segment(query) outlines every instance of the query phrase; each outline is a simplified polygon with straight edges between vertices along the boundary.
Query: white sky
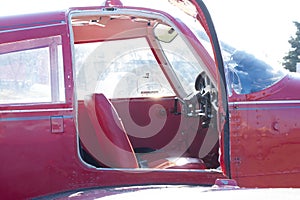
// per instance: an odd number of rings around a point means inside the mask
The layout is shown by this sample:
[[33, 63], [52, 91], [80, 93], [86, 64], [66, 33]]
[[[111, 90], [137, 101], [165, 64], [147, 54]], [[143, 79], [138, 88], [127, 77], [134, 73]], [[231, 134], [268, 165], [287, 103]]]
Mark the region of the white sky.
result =
[[[203, 0], [206, 4], [212, 16], [217, 33], [220, 39], [233, 46], [247, 51], [265, 59], [270, 58], [274, 62], [281, 62], [283, 56], [287, 53], [290, 48], [288, 41], [290, 37], [295, 35], [296, 29], [292, 21], [296, 21], [300, 22], [300, 0], [216, 0]], [[67, 5], [71, 2], [81, 2], [82, 5], [91, 3], [96, 1], [94, 0], [41, 0], [29, 0], [25, 1], [15, 0], [0, 0], [0, 15], [7, 15], [13, 10], [15, 11], [19, 9], [23, 12], [26, 10], [30, 10], [35, 7], [35, 5], [43, 3], [44, 5], [40, 11], [46, 10], [50, 7], [60, 7], [63, 5]], [[148, 2], [152, 0], [144, 0]]]
[[296, 28], [293, 21], [297, 21], [300, 22], [300, 0], [239, 0], [204, 0], [212, 16], [218, 36], [223, 40], [235, 47], [241, 48], [260, 57], [271, 60], [271, 62], [282, 62], [282, 57], [290, 50], [290, 45], [288, 42], [291, 36], [295, 36]]

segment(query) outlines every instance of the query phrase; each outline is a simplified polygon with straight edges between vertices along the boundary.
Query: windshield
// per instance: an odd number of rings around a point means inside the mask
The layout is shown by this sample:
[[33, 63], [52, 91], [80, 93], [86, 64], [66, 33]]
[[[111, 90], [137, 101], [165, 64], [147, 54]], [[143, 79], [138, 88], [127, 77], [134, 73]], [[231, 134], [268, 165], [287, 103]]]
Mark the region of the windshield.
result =
[[237, 50], [232, 53], [223, 48], [224, 61], [229, 95], [231, 95], [232, 88], [237, 94], [247, 94], [257, 92], [265, 89], [276, 83], [280, 80], [285, 76], [287, 72], [281, 68], [277, 68], [271, 65], [270, 65], [263, 61], [258, 59], [254, 56], [244, 51], [239, 51]]
[[[273, 85], [283, 78], [288, 72], [282, 68], [275, 65], [271, 65], [264, 61], [257, 58], [253, 55], [246, 52], [238, 50], [231, 46], [221, 41], [221, 47], [224, 65], [225, 69], [226, 83], [227, 83], [228, 95], [231, 96], [233, 90], [238, 94], [247, 94], [260, 91], [265, 89]], [[196, 35], [201, 42], [205, 45], [209, 45], [209, 40], [207, 36], [203, 32], [199, 31], [195, 31]], [[212, 51], [210, 53], [213, 58]]]

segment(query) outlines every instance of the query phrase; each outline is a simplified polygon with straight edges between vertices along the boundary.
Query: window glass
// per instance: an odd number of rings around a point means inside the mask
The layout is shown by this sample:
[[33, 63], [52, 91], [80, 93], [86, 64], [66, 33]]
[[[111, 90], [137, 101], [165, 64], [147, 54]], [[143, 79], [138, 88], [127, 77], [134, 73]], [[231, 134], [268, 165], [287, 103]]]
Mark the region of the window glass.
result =
[[180, 35], [178, 35], [170, 42], [166, 42], [160, 41], [160, 44], [164, 52], [174, 71], [186, 94], [191, 94], [195, 89], [195, 81], [197, 77], [203, 70], [203, 68], [200, 63], [196, 58], [193, 53], [187, 45], [183, 40]]
[[48, 103], [65, 102], [64, 84], [62, 51], [61, 40], [60, 36], [56, 36], [54, 37], [44, 38], [28, 40], [4, 44], [0, 44], [0, 103], [4, 104], [48, 102]]
[[[231, 96], [233, 90], [238, 94], [248, 94], [261, 91], [270, 87], [275, 84], [283, 78], [287, 73], [282, 67], [270, 64], [266, 62], [255, 57], [255, 56], [244, 51], [239, 50], [232, 46], [224, 42], [220, 41], [223, 59], [224, 63], [226, 80], [228, 92], [228, 95]], [[196, 35], [201, 42], [206, 46], [209, 44], [209, 40], [205, 33], [199, 31]], [[210, 54], [212, 58], [213, 56], [212, 50]]]
[[78, 99], [83, 99], [85, 95], [92, 93], [104, 93], [109, 98], [149, 97], [174, 96], [175, 94], [155, 58], [145, 38], [134, 39], [102, 42], [85, 44], [77, 44], [75, 48], [76, 49], [77, 89]]
[[243, 51], [237, 51], [237, 50], [233, 53], [229, 53], [223, 50], [224, 60], [225, 65], [226, 77], [228, 88], [229, 95], [233, 94], [231, 93], [232, 88], [237, 94], [247, 94], [257, 92], [265, 89], [273, 85], [283, 78], [288, 72], [280, 68], [276, 68], [276, 66], [270, 65], [263, 61], [258, 59], [252, 55], [247, 53]]

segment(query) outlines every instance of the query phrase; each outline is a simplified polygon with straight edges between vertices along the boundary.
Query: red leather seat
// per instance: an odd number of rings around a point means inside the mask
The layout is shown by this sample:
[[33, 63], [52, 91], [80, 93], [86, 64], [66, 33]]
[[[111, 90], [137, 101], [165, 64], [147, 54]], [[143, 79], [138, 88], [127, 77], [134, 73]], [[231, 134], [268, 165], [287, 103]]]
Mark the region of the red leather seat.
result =
[[85, 101], [85, 105], [88, 111], [88, 114], [95, 130], [95, 132], [86, 132], [80, 135], [81, 141], [88, 152], [99, 162], [104, 165], [108, 167], [115, 168], [138, 168], [139, 166], [134, 152], [131, 144], [129, 140], [127, 135], [124, 130], [123, 125], [117, 113], [112, 105], [103, 94], [95, 94], [86, 97]]
[[[112, 168], [138, 168], [142, 166], [153, 168], [179, 168], [183, 169], [187, 168], [200, 169], [205, 169], [205, 165], [202, 160], [193, 158], [178, 158], [181, 160], [181, 164], [177, 164], [178, 159], [171, 158], [167, 158], [166, 154], [162, 155], [159, 153], [152, 153], [139, 156], [140, 159], [142, 157], [141, 164], [139, 164], [135, 153], [122, 123], [114, 107], [108, 99], [102, 94], [93, 94], [85, 98], [85, 106], [87, 109], [89, 117], [93, 125], [94, 131], [89, 131], [80, 133], [80, 139], [85, 149], [102, 165]], [[145, 166], [145, 161], [147, 162]]]

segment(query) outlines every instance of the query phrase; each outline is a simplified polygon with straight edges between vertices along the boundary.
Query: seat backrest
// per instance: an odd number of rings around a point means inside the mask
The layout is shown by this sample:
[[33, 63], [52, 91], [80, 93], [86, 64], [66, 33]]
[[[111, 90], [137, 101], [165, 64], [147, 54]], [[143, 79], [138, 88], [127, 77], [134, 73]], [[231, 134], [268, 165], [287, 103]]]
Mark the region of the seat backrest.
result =
[[86, 132], [82, 134], [80, 132], [80, 138], [82, 143], [85, 148], [98, 162], [103, 164], [108, 167], [113, 168], [139, 168], [138, 163], [134, 152], [125, 130], [121, 121], [115, 109], [109, 100], [102, 94], [93, 94], [85, 97], [85, 106], [87, 109], [89, 117], [95, 130], [95, 131]]

